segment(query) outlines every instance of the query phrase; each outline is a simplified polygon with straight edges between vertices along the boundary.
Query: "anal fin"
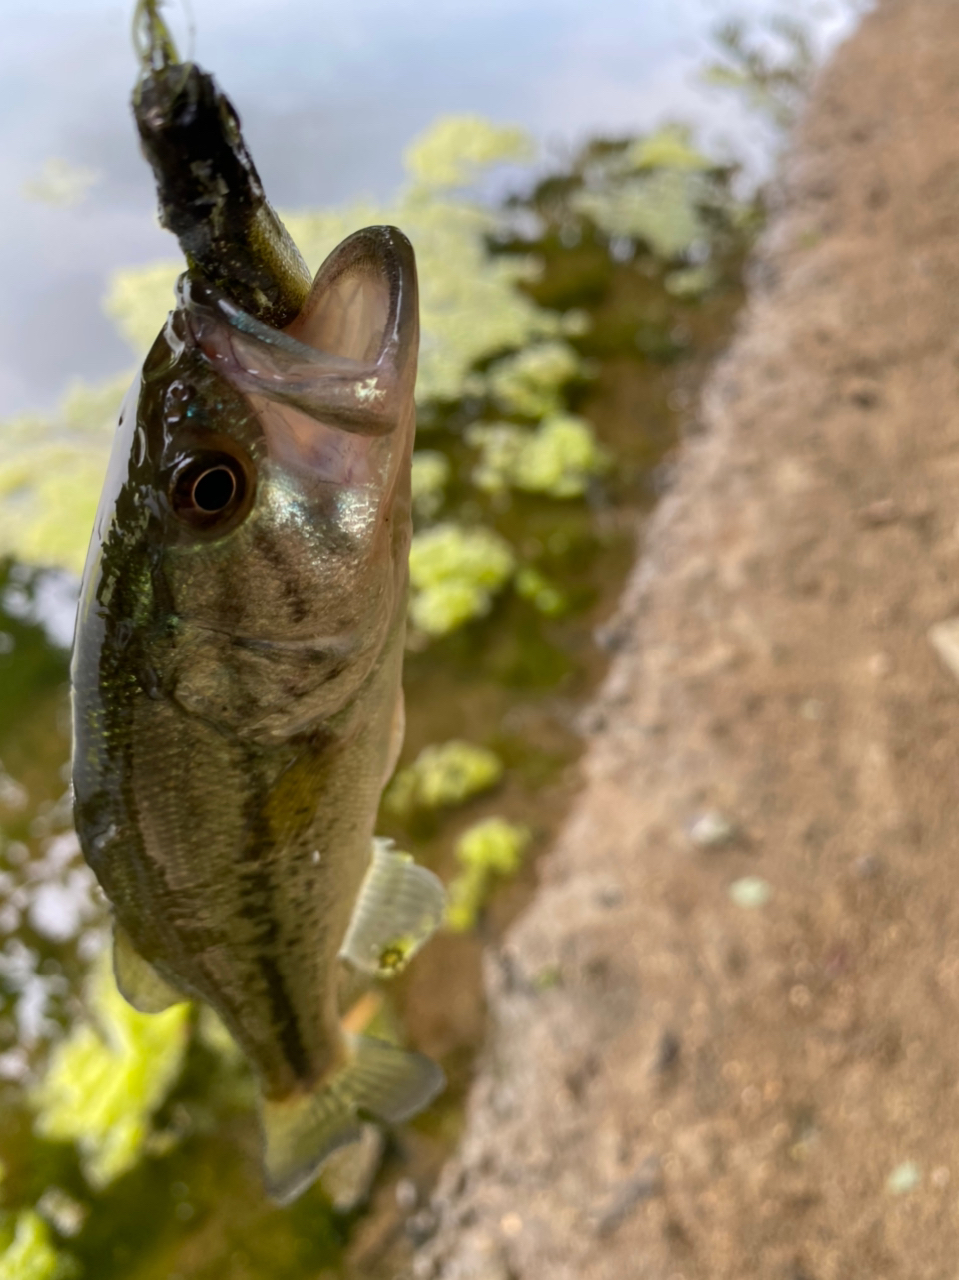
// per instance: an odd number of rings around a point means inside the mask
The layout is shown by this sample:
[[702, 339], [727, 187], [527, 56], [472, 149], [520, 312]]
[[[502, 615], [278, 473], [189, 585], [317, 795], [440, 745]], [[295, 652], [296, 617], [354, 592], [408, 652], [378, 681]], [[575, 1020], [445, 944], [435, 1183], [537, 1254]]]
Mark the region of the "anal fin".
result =
[[362, 1036], [347, 1035], [347, 1059], [345, 1065], [317, 1092], [275, 1101], [264, 1099], [262, 1112], [267, 1190], [274, 1202], [288, 1204], [312, 1183], [325, 1160], [337, 1149], [361, 1137], [363, 1116], [368, 1115], [387, 1123], [399, 1123], [426, 1107], [445, 1086], [445, 1077], [439, 1066], [421, 1054], [408, 1052], [386, 1042]]
[[129, 937], [119, 924], [115, 923], [113, 945], [113, 969], [118, 990], [132, 1007], [142, 1013], [160, 1013], [171, 1006], [185, 1001], [186, 997], [165, 981], [147, 961], [143, 959], [135, 949]]
[[416, 864], [410, 855], [396, 851], [389, 840], [375, 839], [372, 859], [355, 905], [352, 918], [339, 954], [361, 972], [382, 977], [391, 976], [401, 970], [441, 924], [445, 913], [446, 897], [442, 882], [432, 872]]

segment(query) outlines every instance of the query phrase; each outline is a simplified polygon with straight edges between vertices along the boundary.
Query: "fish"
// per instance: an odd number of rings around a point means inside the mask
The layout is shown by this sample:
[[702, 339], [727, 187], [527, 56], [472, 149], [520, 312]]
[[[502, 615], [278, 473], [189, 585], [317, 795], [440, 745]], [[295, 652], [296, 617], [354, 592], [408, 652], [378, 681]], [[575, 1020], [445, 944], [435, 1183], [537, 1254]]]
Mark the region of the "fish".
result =
[[401, 969], [442, 922], [445, 898], [439, 878], [373, 834], [380, 795], [395, 767], [404, 731], [402, 679], [411, 520], [410, 473], [419, 328], [416, 265], [411, 243], [395, 226], [364, 227], [335, 248], [313, 279], [264, 194], [234, 110], [208, 72], [166, 58], [141, 79], [133, 103], [144, 152], [157, 175], [161, 220], [177, 234], [188, 260], [171, 310], [124, 402], [83, 574], [72, 663], [74, 806], [81, 848], [112, 906], [116, 985], [134, 1007], [152, 1013], [189, 998], [217, 1012], [259, 1077], [265, 1187], [276, 1202], [287, 1204], [308, 1187], [331, 1152], [358, 1137], [365, 1116], [395, 1124], [427, 1106], [445, 1085], [441, 1068], [425, 1056], [343, 1028], [347, 994]]

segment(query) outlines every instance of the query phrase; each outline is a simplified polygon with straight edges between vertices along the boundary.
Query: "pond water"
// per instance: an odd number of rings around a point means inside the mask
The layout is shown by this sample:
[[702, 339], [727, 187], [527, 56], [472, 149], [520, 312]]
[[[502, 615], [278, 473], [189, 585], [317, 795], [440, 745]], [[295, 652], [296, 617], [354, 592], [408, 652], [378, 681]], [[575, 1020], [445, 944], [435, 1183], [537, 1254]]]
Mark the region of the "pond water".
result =
[[[536, 2], [418, 8], [414, 28], [398, 21], [394, 7], [365, 0], [324, 26], [312, 49], [296, 33], [319, 28], [314, 6], [197, 3], [198, 49], [244, 108], [251, 146], [278, 204], [310, 206], [397, 187], [397, 149], [439, 110], [470, 108], [563, 134], [568, 141], [526, 167], [488, 172], [464, 194], [413, 187], [398, 207], [420, 253], [427, 346], [436, 357], [421, 388], [411, 641], [406, 663], [408, 730], [399, 776], [384, 798], [378, 826], [451, 884], [457, 915], [400, 979], [360, 1003], [350, 1017], [441, 1060], [451, 1087], [428, 1113], [338, 1170], [285, 1211], [263, 1201], [251, 1078], [219, 1026], [195, 1009], [166, 1024], [129, 1015], [103, 980], [91, 987], [105, 935], [105, 907], [78, 855], [69, 813], [67, 655], [75, 578], [7, 560], [0, 573], [0, 1280], [79, 1275], [104, 1280], [298, 1280], [404, 1276], [414, 1242], [429, 1231], [428, 1189], [456, 1137], [483, 1022], [480, 955], [533, 892], [535, 855], [547, 845], [575, 794], [580, 716], [618, 640], [608, 622], [634, 553], [638, 521], [669, 481], [668, 457], [683, 429], [693, 430], [696, 386], [729, 335], [742, 295], [742, 265], [762, 218], [761, 202], [745, 197], [719, 146], [678, 130], [643, 131], [660, 111], [641, 96], [688, 64], [717, 8], [704, 4], [629, 6], [602, 0], [586, 24], [579, 4]], [[151, 194], [115, 95], [125, 99], [129, 77], [118, 6], [94, 6], [101, 73], [92, 87], [68, 49], [85, 47], [73, 7], [44, 6], [63, 89], [80, 96], [76, 111], [25, 91], [25, 130], [20, 177], [44, 154], [101, 170], [85, 201], [72, 207], [22, 202], [9, 217], [36, 232], [11, 279], [43, 279], [73, 297], [74, 329], [88, 330], [109, 270], [170, 254], [171, 241], [150, 225]], [[105, 435], [93, 418], [71, 437], [69, 415], [21, 431], [1, 424], [29, 485], [81, 474], [67, 456], [30, 454], [28, 435], [49, 433], [56, 447], [102, 449]], [[48, 334], [49, 388], [80, 371], [90, 382], [132, 363], [109, 324], [114, 350], [91, 335], [88, 365], [50, 328], [28, 335], [23, 351]], [[470, 281], [456, 317], [467, 330], [489, 321], [493, 338], [444, 349], [433, 275], [442, 287]], [[335, 217], [290, 219], [309, 258], [342, 232]], [[3, 514], [21, 498], [0, 455], [0, 545], [22, 546]], [[12, 23], [24, 61], [45, 48], [39, 24], [19, 8]], [[22, 360], [10, 401], [42, 402], [38, 371]], [[312, 138], [340, 185], [300, 174]], [[136, 295], [158, 288], [163, 311], [170, 281], [127, 276]], [[815, 7], [819, 33], [839, 31], [835, 12]], [[75, 565], [75, 551], [52, 538], [53, 562]], [[620, 140], [573, 144], [574, 135], [607, 130]], [[60, 227], [62, 260], [44, 264]], [[456, 73], [464, 39], [471, 52], [468, 72]], [[513, 145], [480, 129], [483, 144]], [[524, 196], [503, 203], [510, 181]], [[86, 284], [67, 267], [83, 260]]]

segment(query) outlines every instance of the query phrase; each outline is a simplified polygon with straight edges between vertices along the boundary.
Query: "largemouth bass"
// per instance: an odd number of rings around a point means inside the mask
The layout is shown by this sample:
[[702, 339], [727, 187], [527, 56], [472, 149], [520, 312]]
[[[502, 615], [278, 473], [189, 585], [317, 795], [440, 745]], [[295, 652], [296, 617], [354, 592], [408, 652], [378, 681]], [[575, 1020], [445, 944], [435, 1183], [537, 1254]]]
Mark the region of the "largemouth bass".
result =
[[114, 908], [116, 982], [133, 1005], [148, 1012], [191, 997], [212, 1005], [249, 1058], [262, 1084], [266, 1182], [273, 1197], [286, 1203], [306, 1187], [331, 1151], [356, 1137], [363, 1113], [394, 1122], [421, 1110], [442, 1087], [442, 1072], [425, 1057], [342, 1030], [338, 997], [344, 970], [376, 976], [401, 966], [438, 925], [444, 907], [437, 878], [373, 837], [378, 802], [404, 734], [401, 681], [410, 536], [410, 475], [418, 330], [417, 284], [413, 248], [396, 227], [371, 227], [352, 235], [329, 256], [311, 286], [298, 254], [266, 200], [233, 111], [210, 77], [195, 67], [162, 65], [141, 82], [134, 108], [146, 152], [157, 173], [162, 219], [180, 235], [190, 269], [179, 281], [176, 303], [124, 404], [84, 574], [73, 661], [75, 814], [83, 851]]

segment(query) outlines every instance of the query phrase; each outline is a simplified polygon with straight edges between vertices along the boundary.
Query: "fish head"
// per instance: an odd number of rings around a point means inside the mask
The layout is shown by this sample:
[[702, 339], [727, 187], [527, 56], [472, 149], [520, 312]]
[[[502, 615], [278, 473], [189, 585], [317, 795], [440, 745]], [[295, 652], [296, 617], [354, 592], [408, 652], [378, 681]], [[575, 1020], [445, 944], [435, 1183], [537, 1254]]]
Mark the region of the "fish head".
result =
[[177, 307], [147, 358], [123, 413], [85, 575], [75, 657], [75, 682], [103, 681], [105, 663], [115, 674], [235, 734], [267, 740], [284, 738], [343, 707], [375, 670], [390, 636], [402, 643], [410, 536], [410, 462], [415, 423], [413, 395], [418, 341], [417, 285], [412, 246], [396, 228], [372, 227], [348, 237], [325, 261], [296, 320], [281, 332], [259, 322], [199, 276], [180, 277]]

